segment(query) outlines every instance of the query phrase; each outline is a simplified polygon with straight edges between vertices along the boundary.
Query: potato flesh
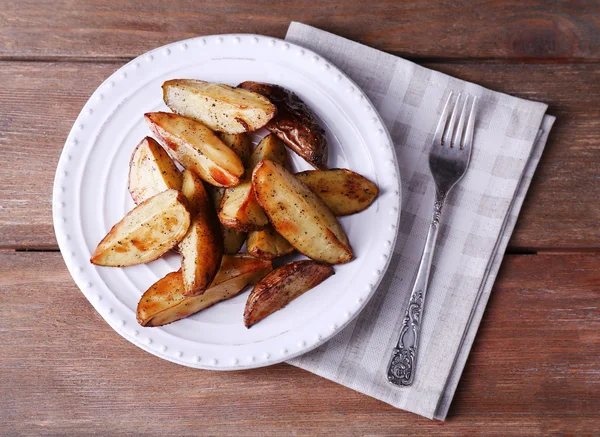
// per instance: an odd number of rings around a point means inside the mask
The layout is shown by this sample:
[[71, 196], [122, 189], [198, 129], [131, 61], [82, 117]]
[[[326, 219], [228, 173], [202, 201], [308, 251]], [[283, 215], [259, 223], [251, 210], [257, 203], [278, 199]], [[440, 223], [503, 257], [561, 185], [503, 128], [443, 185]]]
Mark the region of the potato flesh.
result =
[[353, 259], [353, 254], [346, 235], [341, 226], [331, 211], [315, 193], [281, 165], [272, 161], [264, 160], [255, 169], [253, 175], [253, 187], [256, 197], [276, 231], [284, 237], [294, 248], [308, 257], [318, 261], [333, 264], [345, 263]]
[[175, 114], [159, 112], [145, 114], [146, 121], [151, 129], [170, 156], [185, 167], [194, 171], [204, 180], [210, 184], [217, 186], [234, 186], [238, 184], [245, 171], [241, 158], [207, 127], [201, 123], [186, 117]]
[[252, 143], [250, 139], [246, 133], [235, 134], [231, 134], [221, 133], [219, 136], [223, 142], [235, 152], [240, 158], [245, 166], [247, 166], [250, 157], [252, 153]]
[[224, 226], [242, 231], [258, 230], [263, 228], [268, 225], [268, 220], [262, 209], [255, 199], [251, 181], [251, 171], [262, 159], [270, 159], [283, 164], [286, 158], [287, 154], [285, 147], [282, 142], [273, 135], [269, 133], [259, 144], [249, 159], [247, 178], [237, 186], [226, 190], [221, 205], [221, 209], [219, 213], [219, 219]]
[[181, 193], [172, 189], [160, 193], [141, 203], [128, 213], [121, 221], [114, 225], [110, 231], [99, 244], [90, 260], [94, 264], [106, 266], [122, 267], [145, 263], [155, 260], [174, 247], [183, 239], [189, 228], [191, 219], [185, 198]]
[[181, 190], [182, 180], [182, 175], [175, 164], [165, 150], [152, 138], [146, 136], [138, 145], [133, 152], [130, 164], [128, 187], [130, 193], [135, 203], [138, 204], [159, 193], [168, 189], [172, 189]]
[[187, 168], [184, 174], [184, 194], [194, 210], [194, 215], [188, 232], [179, 245], [179, 251], [182, 257], [182, 273], [185, 295], [202, 294], [210, 284], [218, 271], [223, 251], [223, 242], [216, 213], [202, 182], [198, 176]]
[[183, 293], [184, 288], [181, 271], [171, 273], [160, 279], [147, 290], [139, 301], [137, 309], [137, 320], [143, 326], [161, 326], [181, 319], [198, 312], [221, 301], [231, 298], [243, 291], [247, 285], [256, 283], [272, 270], [272, 266], [269, 261], [259, 260], [249, 256], [237, 255], [233, 256], [225, 255], [222, 259], [219, 271], [208, 289], [200, 296], [185, 297]]
[[200, 178], [192, 171], [186, 168], [182, 174], [182, 180], [181, 191], [188, 201], [188, 208], [192, 217], [193, 218], [206, 204], [206, 199], [207, 193]]
[[295, 176], [304, 183], [317, 194], [336, 216], [343, 216], [353, 214], [364, 210], [372, 203], [379, 193], [377, 186], [361, 175], [346, 169], [332, 169], [322, 171], [318, 170], [306, 171], [298, 173]]
[[244, 323], [247, 329], [276, 311], [280, 310], [292, 301], [307, 291], [315, 287], [329, 277], [335, 273], [332, 266], [308, 260], [304, 260], [286, 264], [274, 270], [263, 278], [254, 288], [247, 300], [244, 313]]
[[167, 106], [176, 113], [199, 120], [214, 131], [234, 134], [257, 130], [266, 125], [275, 116], [276, 108], [268, 99], [256, 93], [222, 84], [211, 83], [199, 80], [176, 79], [168, 81], [163, 84], [163, 98]]
[[[221, 224], [221, 230], [223, 238], [223, 246], [225, 254], [234, 254], [238, 253], [246, 240], [247, 233], [226, 227]], [[221, 202], [225, 192], [225, 188], [219, 188], [211, 186], [209, 191], [216, 211], [219, 214]]]
[[247, 248], [247, 252], [256, 257], [264, 259], [272, 259], [293, 253], [294, 249], [287, 240], [286, 240], [270, 226], [263, 230], [255, 231], [248, 233]]

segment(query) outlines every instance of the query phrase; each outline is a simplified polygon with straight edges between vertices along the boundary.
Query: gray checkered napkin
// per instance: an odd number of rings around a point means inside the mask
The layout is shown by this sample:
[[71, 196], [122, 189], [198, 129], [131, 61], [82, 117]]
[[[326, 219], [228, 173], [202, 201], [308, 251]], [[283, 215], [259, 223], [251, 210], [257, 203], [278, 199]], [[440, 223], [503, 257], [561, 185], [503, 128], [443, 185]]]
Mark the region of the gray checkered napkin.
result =
[[[398, 237], [389, 268], [374, 297], [358, 317], [338, 335], [318, 349], [290, 361], [294, 365], [400, 408], [431, 418], [445, 418], [479, 325], [504, 253], [526, 193], [555, 118], [546, 114], [547, 104], [524, 100], [490, 90], [417, 65], [408, 61], [300, 23], [291, 23], [285, 39], [321, 54], [352, 78], [366, 93], [380, 113], [393, 138], [400, 167], [403, 191], [402, 213]], [[428, 169], [428, 153], [441, 108], [449, 90], [466, 92], [479, 97], [471, 165], [464, 178], [449, 196], [442, 221], [423, 320], [418, 367], [414, 384], [409, 388], [397, 388], [386, 381], [386, 371], [391, 351], [397, 341], [403, 314], [408, 302], [410, 288], [424, 244], [433, 202], [434, 185]]]

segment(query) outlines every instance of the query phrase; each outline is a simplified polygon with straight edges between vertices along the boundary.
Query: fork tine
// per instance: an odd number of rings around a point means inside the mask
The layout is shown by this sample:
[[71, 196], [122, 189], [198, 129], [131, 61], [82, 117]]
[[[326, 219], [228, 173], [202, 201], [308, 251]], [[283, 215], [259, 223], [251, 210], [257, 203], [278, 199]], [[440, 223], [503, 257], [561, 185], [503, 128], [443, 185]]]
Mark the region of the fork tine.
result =
[[459, 102], [463, 93], [459, 93], [456, 100], [452, 111], [450, 120], [447, 128], [442, 140], [443, 145], [449, 144], [453, 148], [453, 143], [451, 142], [456, 122], [457, 115]]
[[452, 144], [459, 146], [462, 151], [463, 146], [462, 141], [461, 143], [464, 133], [464, 124], [466, 118], [467, 106], [469, 99], [468, 93], [465, 97], [457, 127], [452, 140]]
[[477, 98], [478, 97], [474, 96], [469, 115], [465, 134], [464, 139], [463, 145], [460, 149], [468, 149], [470, 154], [471, 147], [473, 142], [474, 130], [475, 117], [475, 113]]
[[434, 145], [442, 145], [442, 137], [448, 118], [448, 114], [450, 101], [454, 92], [450, 91], [449, 95], [445, 104], [442, 112], [440, 116], [434, 137], [434, 142], [433, 140]]

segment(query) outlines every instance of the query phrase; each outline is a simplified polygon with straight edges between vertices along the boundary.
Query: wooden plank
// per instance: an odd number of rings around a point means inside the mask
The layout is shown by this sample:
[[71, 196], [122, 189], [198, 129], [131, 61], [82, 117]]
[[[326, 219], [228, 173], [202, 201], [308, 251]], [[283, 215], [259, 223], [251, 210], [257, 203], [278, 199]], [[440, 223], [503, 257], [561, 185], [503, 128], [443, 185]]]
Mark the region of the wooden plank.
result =
[[392, 53], [415, 58], [498, 58], [507, 59], [591, 61], [600, 59], [600, 5], [594, 0], [567, 2], [537, 0], [525, 2], [514, 0], [439, 1], [429, 0], [363, 2], [342, 0], [322, 0], [318, 2], [287, 0], [275, 2], [265, 0], [228, 2], [224, 0], [207, 2], [144, 0], [125, 2], [108, 2], [101, 0], [39, 2], [35, 0], [6, 2], [0, 10], [0, 58], [93, 58], [132, 57], [163, 44], [200, 35], [227, 33], [257, 33], [283, 38], [291, 21], [300, 21]]
[[0, 307], [0, 434], [130, 434], [313, 435], [400, 435], [406, 433], [428, 435], [506, 435], [508, 431], [523, 435], [563, 433], [575, 434], [590, 433], [600, 428], [600, 308], [600, 254], [507, 256], [503, 266], [454, 401], [448, 423], [434, 422], [402, 411], [304, 371], [284, 364], [250, 371], [228, 372], [199, 371], [168, 363], [138, 349], [115, 333], [97, 314], [74, 285], [58, 253], [28, 253], [0, 252], [0, 286], [5, 304]]
[[[600, 70], [592, 64], [545, 64], [533, 65], [460, 63], [456, 64], [426, 64], [432, 68], [500, 90], [524, 97], [550, 103], [550, 112], [558, 118], [525, 204], [510, 247], [515, 250], [545, 248], [575, 249], [600, 247], [600, 177], [598, 170], [600, 155]], [[0, 248], [57, 248], [51, 218], [51, 191], [56, 164], [65, 139], [80, 109], [96, 87], [117, 68], [118, 64], [72, 63], [11, 63], [0, 63], [0, 83], [11, 85], [0, 88], [0, 146], [3, 152], [0, 156], [0, 241]]]

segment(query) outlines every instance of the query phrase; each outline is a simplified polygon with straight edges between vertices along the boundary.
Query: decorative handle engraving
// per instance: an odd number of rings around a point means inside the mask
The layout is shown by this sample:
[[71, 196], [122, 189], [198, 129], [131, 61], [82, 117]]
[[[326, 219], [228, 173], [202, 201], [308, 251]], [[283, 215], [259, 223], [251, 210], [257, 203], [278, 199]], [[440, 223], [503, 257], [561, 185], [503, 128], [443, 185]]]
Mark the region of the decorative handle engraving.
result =
[[434, 210], [432, 222], [432, 226], [438, 226], [440, 219], [442, 211], [443, 206], [446, 198], [446, 192], [442, 190], [438, 190], [436, 193], [436, 197], [434, 203]]
[[393, 350], [390, 365], [388, 369], [388, 380], [394, 384], [402, 386], [407, 386], [411, 385], [413, 381], [419, 335], [419, 325], [422, 312], [423, 296], [422, 290], [420, 290], [412, 296], [402, 324], [400, 336], [398, 344]]
[[430, 271], [442, 210], [446, 197], [446, 192], [438, 189], [435, 200], [432, 219], [417, 273], [412, 287], [410, 300], [403, 321], [397, 346], [393, 350], [387, 374], [388, 381], [398, 386], [410, 386], [414, 380], [419, 342], [421, 323]]

